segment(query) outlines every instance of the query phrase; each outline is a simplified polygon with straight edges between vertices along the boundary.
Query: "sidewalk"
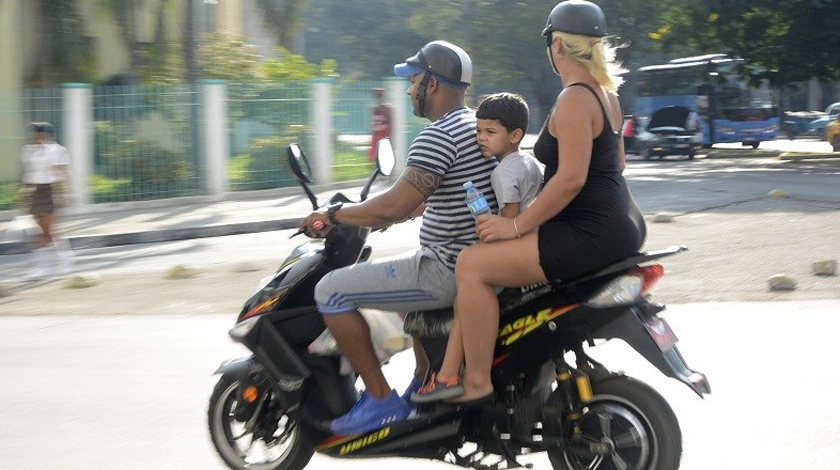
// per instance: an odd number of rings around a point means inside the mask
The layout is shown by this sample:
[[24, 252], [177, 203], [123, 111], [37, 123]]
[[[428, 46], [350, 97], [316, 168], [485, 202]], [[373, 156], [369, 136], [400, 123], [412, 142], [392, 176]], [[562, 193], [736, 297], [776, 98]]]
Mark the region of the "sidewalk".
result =
[[[212, 200], [208, 197], [199, 197], [132, 203], [91, 205], [83, 211], [78, 210], [59, 215], [58, 232], [68, 238], [73, 249], [94, 248], [242, 234], [295, 228], [303, 217], [312, 211], [312, 204], [299, 186], [281, 189], [239, 194], [229, 192], [227, 200]], [[0, 212], [0, 255], [27, 253], [32, 248], [31, 243], [22, 241], [19, 232], [10, 234], [7, 230], [17, 211]], [[353, 199], [357, 198], [364, 182], [356, 181], [312, 188], [320, 204], [339, 189]], [[381, 178], [374, 185], [372, 193], [386, 188], [389, 182]]]

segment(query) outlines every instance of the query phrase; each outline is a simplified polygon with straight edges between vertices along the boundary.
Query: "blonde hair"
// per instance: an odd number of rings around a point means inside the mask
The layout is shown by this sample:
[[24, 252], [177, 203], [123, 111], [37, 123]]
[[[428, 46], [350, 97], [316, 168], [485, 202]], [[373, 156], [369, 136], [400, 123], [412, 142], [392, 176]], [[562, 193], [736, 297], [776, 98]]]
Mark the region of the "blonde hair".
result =
[[627, 72], [616, 58], [616, 47], [610, 44], [606, 38], [595, 37], [572, 34], [558, 31], [552, 31], [552, 41], [559, 38], [562, 42], [567, 56], [583, 64], [599, 84], [611, 92], [616, 92], [624, 80], [621, 75]]

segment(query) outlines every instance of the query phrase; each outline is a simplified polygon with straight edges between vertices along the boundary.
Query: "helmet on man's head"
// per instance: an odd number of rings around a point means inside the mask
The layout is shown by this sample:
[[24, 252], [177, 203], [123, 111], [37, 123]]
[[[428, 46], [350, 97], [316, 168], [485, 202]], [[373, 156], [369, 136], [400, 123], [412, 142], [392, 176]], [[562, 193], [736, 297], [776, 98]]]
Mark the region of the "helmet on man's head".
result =
[[546, 26], [541, 35], [550, 37], [554, 31], [593, 37], [602, 37], [607, 36], [606, 20], [603, 11], [598, 5], [586, 0], [567, 0], [559, 3], [553, 8], [549, 15]]
[[446, 85], [454, 88], [465, 89], [470, 85], [472, 78], [472, 63], [470, 57], [462, 48], [445, 41], [431, 41], [413, 56], [408, 58], [405, 62], [394, 66], [394, 71], [397, 76], [408, 77], [426, 72], [430, 73]]

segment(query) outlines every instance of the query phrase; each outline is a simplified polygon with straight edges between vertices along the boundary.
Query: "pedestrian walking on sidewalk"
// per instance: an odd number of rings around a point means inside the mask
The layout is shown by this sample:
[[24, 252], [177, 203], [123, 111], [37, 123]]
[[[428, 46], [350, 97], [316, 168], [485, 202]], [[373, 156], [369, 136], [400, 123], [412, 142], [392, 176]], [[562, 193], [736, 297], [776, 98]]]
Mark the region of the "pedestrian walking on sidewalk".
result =
[[378, 87], [373, 89], [377, 104], [372, 110], [372, 129], [371, 144], [369, 152], [369, 158], [371, 162], [375, 162], [378, 142], [385, 138], [390, 138], [391, 132], [391, 107], [383, 102], [385, 89]]
[[55, 141], [53, 125], [46, 122], [35, 122], [30, 125], [31, 142], [23, 146], [21, 150], [22, 175], [21, 180], [21, 199], [35, 219], [41, 231], [37, 248], [33, 252], [32, 269], [25, 277], [33, 280], [42, 279], [57, 274], [64, 274], [72, 267], [72, 251], [68, 241], [55, 233], [56, 215], [56, 207], [63, 204], [66, 197], [65, 184], [67, 180], [67, 168], [69, 164], [69, 154], [66, 148]]

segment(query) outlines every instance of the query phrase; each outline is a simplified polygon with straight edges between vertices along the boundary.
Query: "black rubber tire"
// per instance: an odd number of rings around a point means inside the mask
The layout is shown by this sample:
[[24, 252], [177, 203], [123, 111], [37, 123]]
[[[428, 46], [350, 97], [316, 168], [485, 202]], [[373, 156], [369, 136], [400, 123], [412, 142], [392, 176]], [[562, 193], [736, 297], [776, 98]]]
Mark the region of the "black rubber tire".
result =
[[[593, 384], [593, 399], [588, 405], [581, 420], [581, 426], [585, 436], [597, 441], [608, 439], [616, 446], [612, 454], [606, 457], [597, 468], [601, 470], [609, 470], [621, 468], [631, 468], [643, 470], [673, 470], [679, 467], [682, 454], [682, 436], [678, 421], [673, 411], [663, 397], [646, 384], [630, 377], [617, 375]], [[582, 470], [590, 467], [597, 456], [583, 456], [560, 449], [549, 449], [548, 456], [554, 470]], [[544, 423], [547, 433], [552, 437], [569, 434], [562, 431], [563, 422]], [[562, 408], [563, 404], [562, 394], [555, 390], [545, 405]], [[621, 436], [629, 439], [620, 441]]]
[[302, 470], [309, 462], [314, 453], [314, 446], [301, 429], [292, 419], [286, 416], [285, 426], [296, 426], [285, 442], [289, 444], [278, 458], [266, 463], [249, 463], [243, 458], [235, 447], [230, 435], [225, 431], [230, 429], [228, 425], [233, 419], [232, 410], [235, 405], [238, 382], [222, 377], [216, 385], [209, 401], [208, 414], [208, 425], [211, 439], [218, 454], [228, 467], [235, 470]]

